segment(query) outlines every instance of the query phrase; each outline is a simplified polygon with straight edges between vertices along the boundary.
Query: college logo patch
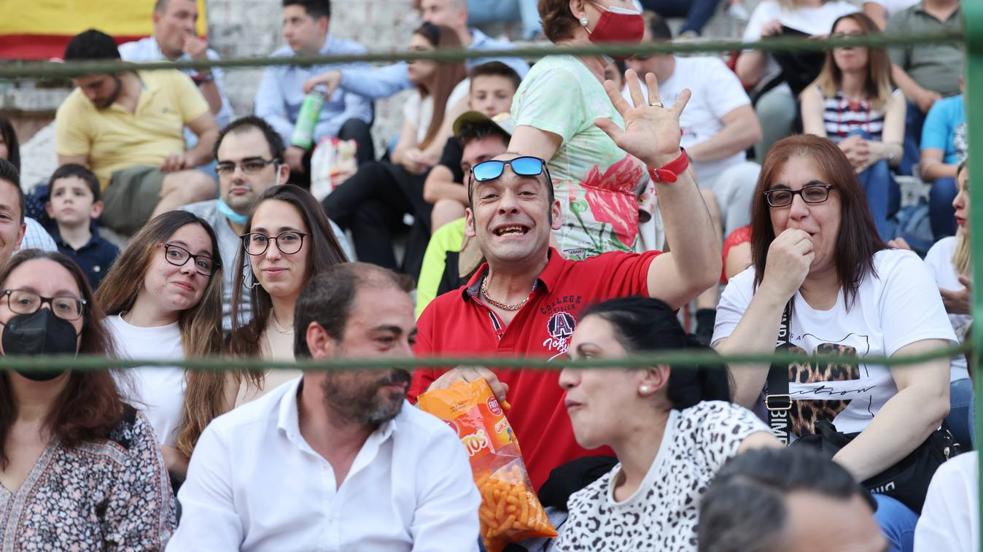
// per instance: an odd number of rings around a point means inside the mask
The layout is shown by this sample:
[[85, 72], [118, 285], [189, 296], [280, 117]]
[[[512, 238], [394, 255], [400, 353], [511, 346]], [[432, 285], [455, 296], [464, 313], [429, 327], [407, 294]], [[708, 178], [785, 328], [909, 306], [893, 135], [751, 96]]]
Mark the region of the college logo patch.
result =
[[558, 354], [566, 354], [569, 345], [569, 341], [573, 334], [576, 323], [575, 318], [567, 312], [561, 311], [553, 314], [549, 319], [547, 323], [547, 331], [550, 337], [543, 341], [543, 345], [547, 351], [557, 351]]

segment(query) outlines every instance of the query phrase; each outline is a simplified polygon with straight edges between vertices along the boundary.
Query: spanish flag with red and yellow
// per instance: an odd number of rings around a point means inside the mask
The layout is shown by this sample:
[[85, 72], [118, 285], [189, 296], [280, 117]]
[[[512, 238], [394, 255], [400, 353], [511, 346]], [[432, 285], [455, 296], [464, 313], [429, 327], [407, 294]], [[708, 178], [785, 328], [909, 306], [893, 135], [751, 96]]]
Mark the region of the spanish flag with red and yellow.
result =
[[[114, 37], [119, 44], [152, 35], [154, 0], [0, 0], [0, 59], [15, 59], [40, 60], [61, 57], [69, 40], [78, 33], [91, 28], [100, 30]], [[199, 9], [198, 34], [205, 37], [207, 27], [205, 19], [205, 0], [197, 0]]]

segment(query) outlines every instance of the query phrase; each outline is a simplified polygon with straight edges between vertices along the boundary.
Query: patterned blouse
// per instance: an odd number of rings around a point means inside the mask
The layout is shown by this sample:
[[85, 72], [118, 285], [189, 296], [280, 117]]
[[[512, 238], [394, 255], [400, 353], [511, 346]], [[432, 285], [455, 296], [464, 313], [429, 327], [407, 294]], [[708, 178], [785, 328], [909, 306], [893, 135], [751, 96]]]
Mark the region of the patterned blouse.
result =
[[642, 483], [632, 496], [621, 502], [614, 500], [614, 487], [620, 476], [620, 464], [590, 485], [572, 495], [568, 501], [569, 515], [553, 548], [560, 552], [591, 552], [602, 550], [649, 552], [694, 552], [698, 549], [696, 532], [699, 500], [712, 478], [725, 461], [737, 454], [741, 442], [752, 433], [769, 431], [767, 427], [750, 411], [733, 404], [717, 401], [705, 401], [687, 409], [671, 411], [658, 453]]
[[173, 495], [153, 430], [145, 417], [128, 407], [123, 419], [104, 441], [88, 442], [74, 448], [66, 448], [55, 440], [46, 448], [20, 488], [14, 494], [0, 484], [0, 552], [67, 551], [79, 552], [109, 550], [143, 551], [162, 550], [175, 525]]

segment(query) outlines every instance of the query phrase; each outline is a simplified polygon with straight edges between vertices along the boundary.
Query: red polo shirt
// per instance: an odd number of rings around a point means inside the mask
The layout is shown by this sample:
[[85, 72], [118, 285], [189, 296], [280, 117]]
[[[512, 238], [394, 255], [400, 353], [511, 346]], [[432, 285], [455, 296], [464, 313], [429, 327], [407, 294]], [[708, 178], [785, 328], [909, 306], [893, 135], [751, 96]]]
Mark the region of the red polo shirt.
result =
[[[551, 247], [547, 265], [539, 277], [532, 296], [507, 326], [488, 308], [476, 299], [488, 265], [481, 267], [467, 284], [458, 290], [444, 294], [432, 301], [419, 318], [415, 352], [418, 356], [457, 355], [523, 356], [555, 358], [566, 353], [580, 310], [586, 306], [612, 298], [636, 295], [648, 296], [647, 274], [650, 262], [660, 253], [656, 251], [639, 254], [612, 252], [581, 261], [565, 260]], [[564, 463], [589, 454], [613, 454], [608, 448], [587, 451], [576, 444], [570, 420], [563, 404], [564, 394], [558, 383], [559, 371], [510, 370], [493, 369], [498, 378], [509, 386], [508, 399], [512, 406], [508, 418], [517, 436], [532, 483], [538, 489], [546, 480], [551, 470]], [[418, 369], [414, 374], [409, 394], [412, 401], [446, 370], [439, 369]]]

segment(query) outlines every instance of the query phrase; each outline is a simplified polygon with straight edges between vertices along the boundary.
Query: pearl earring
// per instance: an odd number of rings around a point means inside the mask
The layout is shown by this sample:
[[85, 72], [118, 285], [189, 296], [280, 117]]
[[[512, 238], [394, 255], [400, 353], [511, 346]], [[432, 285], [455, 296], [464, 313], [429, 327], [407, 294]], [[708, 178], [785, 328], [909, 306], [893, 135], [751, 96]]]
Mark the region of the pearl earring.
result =
[[586, 27], [589, 23], [589, 19], [585, 16], [584, 16], [579, 19], [579, 23], [584, 27]]
[[640, 393], [646, 394], [649, 393], [650, 389], [649, 386], [644, 385], [639, 388]]

